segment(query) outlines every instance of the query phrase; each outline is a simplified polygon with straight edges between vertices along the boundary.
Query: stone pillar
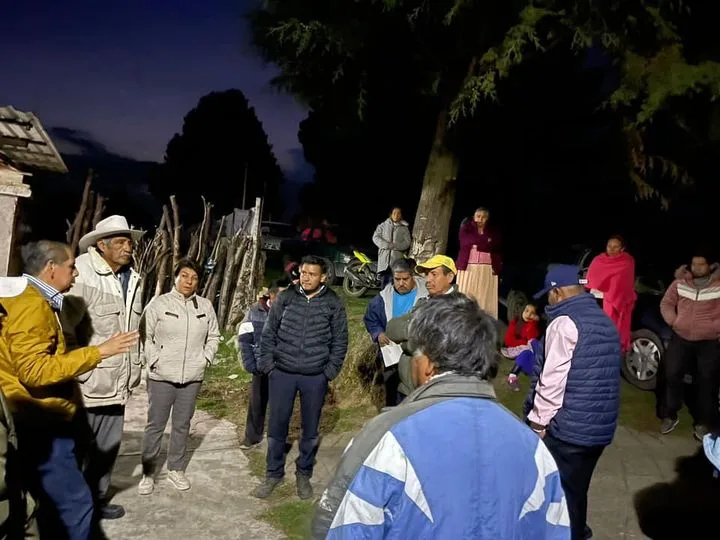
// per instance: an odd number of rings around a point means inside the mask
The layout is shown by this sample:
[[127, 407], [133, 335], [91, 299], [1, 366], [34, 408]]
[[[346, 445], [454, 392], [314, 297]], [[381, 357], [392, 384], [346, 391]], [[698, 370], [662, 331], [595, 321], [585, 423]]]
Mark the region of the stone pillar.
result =
[[30, 187], [22, 182], [24, 174], [16, 169], [0, 163], [0, 276], [6, 276], [9, 269], [14, 248], [14, 237], [17, 212], [18, 198], [30, 197], [31, 193]]

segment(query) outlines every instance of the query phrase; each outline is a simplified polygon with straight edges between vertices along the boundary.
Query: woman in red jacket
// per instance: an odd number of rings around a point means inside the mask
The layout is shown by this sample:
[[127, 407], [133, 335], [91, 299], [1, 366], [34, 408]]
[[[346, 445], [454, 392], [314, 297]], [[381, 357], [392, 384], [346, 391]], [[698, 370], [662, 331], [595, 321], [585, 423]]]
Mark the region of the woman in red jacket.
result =
[[539, 319], [536, 306], [528, 303], [519, 316], [510, 321], [504, 340], [505, 346], [500, 350], [504, 357], [515, 359], [515, 364], [508, 377], [507, 382], [513, 390], [519, 391], [519, 381], [518, 376], [521, 371], [530, 374], [533, 366], [534, 356], [530, 342], [539, 338], [540, 333], [539, 326]]

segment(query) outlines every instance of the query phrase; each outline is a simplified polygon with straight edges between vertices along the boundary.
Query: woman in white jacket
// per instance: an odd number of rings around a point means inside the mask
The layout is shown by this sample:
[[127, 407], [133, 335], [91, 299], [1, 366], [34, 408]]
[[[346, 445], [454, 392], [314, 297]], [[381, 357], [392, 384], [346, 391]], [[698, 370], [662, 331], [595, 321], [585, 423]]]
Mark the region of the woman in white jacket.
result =
[[154, 489], [157, 458], [159, 454], [162, 439], [172, 408], [172, 426], [167, 461], [168, 479], [176, 489], [183, 491], [190, 489], [191, 485], [185, 475], [187, 442], [191, 420], [194, 414], [196, 401], [204, 375], [205, 368], [213, 362], [220, 338], [216, 314], [210, 301], [196, 295], [200, 272], [196, 264], [188, 259], [182, 259], [176, 266], [174, 287], [170, 292], [154, 298], [146, 307], [141, 325], [143, 335], [145, 360], [148, 371], [148, 394], [149, 398], [148, 419], [143, 438], [142, 451], [143, 476], [138, 489], [140, 494], [149, 495]]

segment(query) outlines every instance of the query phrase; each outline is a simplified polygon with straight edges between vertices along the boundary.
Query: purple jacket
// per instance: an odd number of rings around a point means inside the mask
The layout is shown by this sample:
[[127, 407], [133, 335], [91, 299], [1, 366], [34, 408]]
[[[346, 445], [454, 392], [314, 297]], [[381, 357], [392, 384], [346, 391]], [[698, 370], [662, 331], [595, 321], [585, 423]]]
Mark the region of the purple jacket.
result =
[[470, 253], [473, 245], [477, 245], [477, 251], [490, 253], [493, 272], [498, 276], [502, 270], [502, 257], [499, 251], [501, 244], [501, 239], [499, 234], [496, 230], [490, 229], [486, 229], [484, 233], [480, 234], [475, 223], [472, 219], [465, 219], [461, 225], [459, 235], [460, 250], [456, 262], [457, 270], [462, 271], [467, 269]]

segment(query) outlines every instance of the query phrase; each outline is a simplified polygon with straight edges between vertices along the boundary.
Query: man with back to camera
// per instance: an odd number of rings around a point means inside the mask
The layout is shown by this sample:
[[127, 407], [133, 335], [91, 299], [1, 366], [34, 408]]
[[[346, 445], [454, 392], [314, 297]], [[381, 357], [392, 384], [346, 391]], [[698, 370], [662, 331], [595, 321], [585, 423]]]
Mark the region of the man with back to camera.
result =
[[524, 412], [528, 425], [542, 438], [557, 464], [567, 501], [573, 540], [592, 539], [592, 531], [587, 525], [587, 495], [594, 470], [603, 451], [613, 440], [619, 412], [620, 372], [621, 350], [619, 335], [614, 325], [591, 294], [587, 292], [580, 278], [580, 267], [572, 265], [559, 265], [549, 270], [545, 279], [545, 287], [535, 295], [535, 300], [547, 294], [549, 304], [546, 310], [549, 321], [543, 340], [532, 342], [537, 356], [529, 395], [525, 402]]
[[269, 375], [269, 412], [267, 466], [265, 482], [253, 490], [252, 495], [263, 499], [268, 497], [282, 480], [285, 473], [285, 447], [296, 394], [300, 393], [302, 430], [296, 467], [297, 494], [302, 499], [309, 499], [313, 494], [311, 479], [319, 443], [318, 429], [328, 384], [341, 372], [348, 346], [347, 316], [344, 303], [327, 284], [327, 270], [324, 259], [314, 256], [305, 256], [300, 263], [300, 283], [282, 292], [270, 309], [262, 334], [259, 371]]
[[413, 352], [412, 375], [417, 388], [400, 404], [373, 418], [348, 446], [316, 508], [312, 529], [313, 538], [330, 540], [350, 538], [467, 539], [570, 540], [567, 508], [556, 464], [544, 444], [512, 414], [497, 403], [491, 379], [497, 371], [496, 331], [494, 319], [482, 310], [474, 299], [459, 294], [432, 297], [414, 312], [409, 331], [409, 343]]

